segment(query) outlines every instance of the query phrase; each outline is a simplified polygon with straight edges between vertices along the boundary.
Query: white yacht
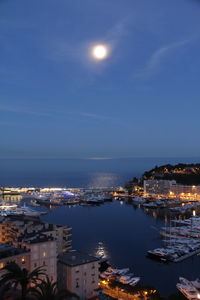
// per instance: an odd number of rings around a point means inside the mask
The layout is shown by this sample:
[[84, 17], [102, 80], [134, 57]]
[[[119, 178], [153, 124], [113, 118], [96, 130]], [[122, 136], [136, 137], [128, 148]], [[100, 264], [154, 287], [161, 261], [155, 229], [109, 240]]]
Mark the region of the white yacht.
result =
[[192, 300], [196, 300], [200, 299], [200, 283], [199, 279], [197, 279], [194, 281], [190, 281], [182, 277], [179, 278], [180, 281], [181, 282], [176, 285], [178, 289], [187, 299]]
[[139, 282], [140, 278], [141, 277], [132, 277], [128, 275], [124, 276], [119, 277], [118, 281], [124, 284], [127, 284], [133, 286], [137, 284]]

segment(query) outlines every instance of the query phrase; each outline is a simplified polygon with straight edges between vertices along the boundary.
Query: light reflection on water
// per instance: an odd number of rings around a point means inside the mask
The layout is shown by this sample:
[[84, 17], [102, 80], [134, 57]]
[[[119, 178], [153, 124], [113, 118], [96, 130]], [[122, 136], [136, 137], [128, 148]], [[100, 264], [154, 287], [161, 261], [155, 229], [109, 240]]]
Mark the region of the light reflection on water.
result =
[[100, 188], [105, 187], [111, 187], [116, 186], [119, 180], [119, 176], [118, 176], [114, 173], [93, 173], [90, 179], [89, 186], [92, 187], [96, 187]]
[[97, 246], [95, 248], [93, 252], [92, 250], [92, 254], [95, 256], [97, 256], [101, 258], [109, 258], [108, 250], [107, 249], [104, 242], [98, 242]]

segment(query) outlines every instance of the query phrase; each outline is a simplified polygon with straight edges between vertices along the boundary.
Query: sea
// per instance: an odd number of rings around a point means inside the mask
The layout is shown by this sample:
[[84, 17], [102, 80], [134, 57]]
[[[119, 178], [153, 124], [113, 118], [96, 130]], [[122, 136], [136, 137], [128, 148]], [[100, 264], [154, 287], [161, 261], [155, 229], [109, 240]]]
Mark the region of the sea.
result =
[[[146, 254], [148, 250], [163, 246], [159, 232], [160, 228], [166, 225], [166, 219], [165, 210], [161, 210], [144, 209], [137, 205], [124, 201], [115, 200], [112, 202], [106, 203], [100, 206], [71, 206], [55, 207], [52, 209], [47, 209], [47, 214], [41, 217], [45, 221], [72, 227], [72, 245], [73, 249], [77, 249], [94, 255], [100, 245], [109, 261], [113, 267], [122, 268], [130, 268], [131, 273], [142, 278], [140, 284], [143, 286], [151, 286], [159, 291], [160, 295], [167, 299], [185, 299], [177, 292], [176, 285], [180, 276], [193, 280], [200, 276], [200, 256], [195, 256], [179, 263], [165, 264], [157, 262], [148, 258]], [[152, 169], [157, 165], [183, 163], [195, 163], [200, 162], [199, 158], [124, 158], [122, 159], [3, 159], [0, 160], [0, 186], [68, 187], [107, 187], [123, 185], [134, 177], [138, 177], [142, 175], [144, 171]]]
[[116, 159], [0, 159], [0, 186], [24, 186], [47, 187], [107, 187], [123, 185], [134, 177], [140, 177], [144, 172], [153, 168], [157, 165], [183, 163], [191, 163], [200, 162], [200, 158], [120, 158]]

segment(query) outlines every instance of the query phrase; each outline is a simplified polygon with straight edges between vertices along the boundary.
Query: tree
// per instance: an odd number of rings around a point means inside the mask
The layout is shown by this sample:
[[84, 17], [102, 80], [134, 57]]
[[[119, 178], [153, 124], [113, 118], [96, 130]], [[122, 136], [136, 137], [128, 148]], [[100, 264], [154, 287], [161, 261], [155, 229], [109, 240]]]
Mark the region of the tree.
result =
[[30, 293], [38, 300], [62, 300], [72, 298], [70, 297], [79, 298], [74, 294], [73, 294], [66, 290], [61, 290], [59, 291], [57, 286], [57, 282], [54, 282], [50, 280], [48, 276], [46, 276], [46, 280], [44, 280], [39, 284], [33, 288], [30, 288]]
[[15, 289], [19, 284], [21, 288], [21, 299], [23, 300], [25, 299], [27, 294], [28, 294], [28, 290], [30, 283], [37, 284], [39, 280], [40, 281], [39, 277], [45, 275], [44, 271], [42, 267], [39, 267], [35, 269], [31, 272], [24, 268], [20, 268], [15, 262], [10, 262], [12, 263], [9, 263], [2, 269], [6, 271], [6, 273], [2, 275], [0, 282], [0, 286], [2, 286], [8, 283], [12, 283], [12, 287], [13, 285]]

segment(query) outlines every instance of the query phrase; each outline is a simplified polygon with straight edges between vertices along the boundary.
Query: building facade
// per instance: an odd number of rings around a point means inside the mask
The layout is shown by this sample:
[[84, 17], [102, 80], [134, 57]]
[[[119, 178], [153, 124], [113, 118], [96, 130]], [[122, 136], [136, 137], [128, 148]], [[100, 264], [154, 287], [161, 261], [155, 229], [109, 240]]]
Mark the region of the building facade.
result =
[[42, 222], [39, 218], [35, 217], [19, 216], [11, 216], [7, 217], [1, 217], [0, 222], [0, 243], [12, 243], [17, 246], [19, 238], [23, 236], [28, 236], [40, 234], [46, 235], [48, 237], [53, 237], [56, 241], [56, 246], [58, 254], [64, 251], [69, 251], [71, 248], [71, 227], [58, 225], [54, 224], [50, 224], [45, 222]]
[[21, 248], [17, 248], [9, 244], [4, 244], [0, 243], [0, 278], [2, 273], [3, 274], [4, 271], [2, 270], [5, 266], [7, 263], [14, 262], [18, 264], [21, 268], [25, 268], [29, 270], [30, 268], [30, 251], [27, 249]]
[[168, 196], [172, 198], [178, 198], [188, 200], [193, 200], [200, 201], [200, 186], [196, 186], [176, 184], [176, 181], [172, 180], [173, 181], [167, 180], [144, 180], [144, 194], [150, 195], [154, 196], [152, 195]]
[[[35, 217], [19, 216], [10, 216], [8, 217], [1, 217], [0, 222], [0, 243], [8, 244], [12, 244], [15, 249], [24, 249], [24, 251], [29, 253], [29, 263], [23, 266], [30, 271], [36, 268], [42, 266], [45, 272], [52, 281], [57, 281], [57, 258], [58, 254], [71, 249], [71, 228], [69, 227], [42, 222], [39, 218]], [[2, 265], [5, 265], [5, 262], [2, 262]], [[6, 258], [9, 260], [9, 257]]]
[[94, 297], [97, 293], [99, 278], [99, 260], [95, 257], [93, 257], [87, 254], [82, 253], [78, 251], [73, 251], [61, 254], [58, 258], [58, 279], [59, 287], [66, 289], [80, 297], [80, 299], [85, 300]]
[[168, 195], [170, 192], [172, 185], [175, 185], [176, 183], [176, 181], [174, 180], [144, 180], [144, 193], [150, 195]]
[[170, 195], [176, 197], [190, 199], [200, 201], [200, 186], [182, 185], [176, 184], [178, 185], [172, 185], [170, 191]]

